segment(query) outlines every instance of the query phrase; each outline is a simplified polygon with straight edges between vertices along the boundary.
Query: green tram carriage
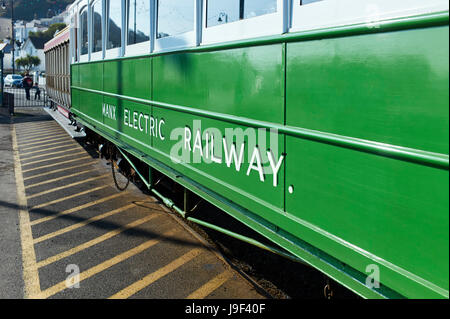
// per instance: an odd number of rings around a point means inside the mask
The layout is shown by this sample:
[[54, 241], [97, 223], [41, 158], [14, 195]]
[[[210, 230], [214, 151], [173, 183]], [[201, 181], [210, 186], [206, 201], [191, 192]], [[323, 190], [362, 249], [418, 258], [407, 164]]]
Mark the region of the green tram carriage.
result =
[[302, 260], [365, 298], [449, 298], [449, 12], [447, 0], [315, 0], [77, 0], [71, 7], [71, 111], [78, 122], [229, 214]]

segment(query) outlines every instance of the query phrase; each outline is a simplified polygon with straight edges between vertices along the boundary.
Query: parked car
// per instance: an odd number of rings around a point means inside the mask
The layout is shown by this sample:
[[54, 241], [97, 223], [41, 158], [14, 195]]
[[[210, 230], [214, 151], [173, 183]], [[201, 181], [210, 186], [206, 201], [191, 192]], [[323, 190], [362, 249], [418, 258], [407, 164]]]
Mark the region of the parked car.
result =
[[5, 88], [6, 86], [13, 87], [22, 87], [22, 81], [23, 77], [19, 75], [15, 74], [9, 74], [5, 77], [4, 82]]

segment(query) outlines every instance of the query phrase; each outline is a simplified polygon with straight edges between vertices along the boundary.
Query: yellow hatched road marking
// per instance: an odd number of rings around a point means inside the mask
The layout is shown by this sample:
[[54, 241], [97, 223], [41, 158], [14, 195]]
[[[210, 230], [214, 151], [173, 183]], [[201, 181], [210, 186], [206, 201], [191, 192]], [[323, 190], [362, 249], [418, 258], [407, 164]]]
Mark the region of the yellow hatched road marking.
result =
[[[29, 152], [25, 152], [21, 153], [21, 159], [24, 160], [30, 159], [32, 157], [25, 157], [25, 155], [29, 155], [37, 153], [40, 153], [48, 151], [57, 149], [61, 149], [65, 147], [73, 147], [72, 149], [83, 149], [82, 147], [76, 144], [72, 145], [68, 144], [64, 145], [49, 148], [45, 149], [40, 149], [33, 151]], [[65, 151], [70, 151], [71, 149], [67, 149], [69, 150], [62, 150]], [[48, 154], [43, 154], [46, 155]]]
[[[160, 237], [146, 241], [138, 246], [131, 249], [112, 258], [101, 263], [79, 274], [79, 282], [89, 278], [119, 263], [138, 254], [155, 245], [161, 241]], [[66, 281], [63, 281], [43, 291], [39, 295], [35, 296], [42, 299], [50, 297], [57, 293], [62, 291], [67, 288]], [[172, 229], [161, 236], [169, 236], [176, 232]]]
[[58, 138], [53, 138], [43, 139], [38, 142], [27, 143], [19, 145], [21, 147], [32, 145], [42, 144], [44, 143], [48, 143], [43, 145], [51, 144], [54, 141], [58, 141], [63, 139], [67, 139], [68, 135], [65, 136], [57, 137]]
[[22, 151], [23, 153], [20, 154], [25, 155], [26, 155], [32, 152], [23, 152], [26, 150], [30, 150], [38, 148], [40, 148], [39, 151], [49, 150], [51, 148], [41, 148], [48, 145], [52, 146], [57, 145], [64, 144], [58, 147], [70, 146], [71, 144], [76, 145], [77, 145], [73, 140], [67, 141], [69, 140], [65, 140], [60, 142], [54, 143], [50, 143], [46, 145], [40, 145], [31, 147], [23, 148]]
[[34, 239], [34, 244], [36, 244], [49, 239], [63, 234], [82, 227], [94, 222], [108, 217], [121, 212], [136, 206], [134, 204], [130, 204], [116, 209], [96, 216], [86, 220], [58, 230], [58, 231], [53, 232], [40, 237]]
[[61, 172], [67, 170], [83, 167], [96, 164], [96, 162], [90, 162], [85, 164], [85, 163], [78, 165], [74, 166], [70, 166], [55, 170], [39, 174], [30, 176], [23, 179], [26, 180], [33, 179], [39, 177], [45, 176], [56, 173]]
[[[55, 152], [47, 153], [39, 155], [31, 156], [32, 157], [23, 158], [23, 156], [21, 156], [21, 161], [23, 164], [23, 162], [28, 160], [33, 159], [44, 157], [52, 155], [55, 155], [63, 153], [67, 153], [73, 151], [81, 151], [84, 149], [80, 148], [73, 148], [75, 149], [64, 150]], [[49, 160], [55, 159], [53, 158], [49, 158]], [[35, 163], [34, 161], [33, 163]]]
[[51, 125], [55, 125], [56, 127], [57, 123], [54, 120], [50, 119], [48, 120], [44, 120], [22, 123], [17, 124], [18, 127], [28, 127], [36, 125], [44, 125], [42, 124]]
[[[64, 197], [41, 204], [31, 207], [30, 210], [37, 209], [51, 205], [57, 203], [61, 202], [65, 200], [70, 199], [87, 194], [94, 191], [103, 189], [108, 187], [111, 185], [103, 185], [98, 187], [90, 189], [87, 190], [79, 193]], [[30, 223], [33, 225], [34, 225], [36, 221], [34, 221]], [[53, 217], [51, 216], [50, 216], [48, 217]]]
[[21, 123], [17, 124], [18, 127], [31, 127], [35, 125], [44, 125], [42, 124], [51, 125], [55, 125], [56, 127], [57, 123], [52, 119], [48, 119], [50, 120], [40, 120], [31, 122]]
[[27, 140], [25, 139], [36, 138], [40, 138], [42, 139], [48, 137], [54, 136], [60, 133], [65, 131], [61, 130], [55, 131], [57, 130], [53, 131], [47, 131], [42, 133], [44, 134], [28, 134], [20, 135], [19, 138], [20, 142], [24, 142], [23, 141], [22, 139]]
[[229, 271], [224, 271], [224, 272], [220, 274], [214, 278], [209, 281], [201, 287], [185, 298], [187, 299], [203, 299], [225, 283], [228, 279], [229, 279], [234, 275]]
[[19, 133], [23, 131], [29, 131], [37, 129], [48, 129], [62, 127], [55, 121], [51, 121], [49, 122], [37, 122], [33, 123], [29, 122], [24, 124], [19, 127]]
[[[54, 215], [41, 218], [32, 221], [31, 226], [57, 218], [61, 216], [69, 214], [80, 210], [85, 208], [90, 207], [121, 196], [128, 193], [124, 192], [121, 192], [98, 200], [81, 205], [58, 213]], [[110, 185], [106, 185], [84, 191], [80, 193], [65, 197], [42, 204], [33, 207], [30, 209], [38, 209], [47, 206], [69, 199], [89, 193], [98, 190], [108, 187]]]
[[[33, 184], [28, 185], [24, 188], [26, 189], [29, 189], [33, 187], [39, 186], [51, 183], [69, 178], [81, 175], [87, 173], [95, 171], [95, 169], [89, 169], [84, 171], [83, 171], [68, 175], [65, 175], [61, 177], [56, 178]], [[49, 174], [44, 174], [47, 175]]]
[[161, 278], [198, 256], [202, 251], [201, 249], [194, 249], [173, 261], [167, 265], [152, 273], [146, 276], [140, 280], [129, 286], [117, 293], [110, 297], [109, 299], [124, 299], [128, 298], [143, 289], [147, 287], [156, 281]]
[[56, 124], [54, 125], [44, 125], [47, 123], [42, 123], [39, 125], [27, 125], [22, 127], [18, 127], [19, 131], [19, 135], [27, 133], [27, 134], [32, 133], [40, 133], [41, 130], [50, 130], [54, 129], [61, 128], [60, 126]]
[[87, 179], [73, 183], [65, 185], [55, 188], [44, 191], [28, 196], [26, 197], [29, 199], [30, 199], [44, 195], [68, 188], [86, 183], [92, 181], [101, 179], [107, 176], [109, 176], [109, 174], [104, 174], [99, 176], [98, 176]]
[[[41, 163], [67, 157], [80, 154], [82, 153], [86, 153], [86, 151], [82, 149], [80, 150], [74, 150], [78, 152], [74, 153], [67, 154], [70, 151], [58, 152], [56, 153], [66, 153], [65, 155], [54, 157], [44, 158], [43, 160], [35, 161], [28, 163], [23, 163], [24, 160], [28, 160], [31, 158], [29, 158], [22, 160], [21, 159], [22, 164], [22, 168], [24, 166], [38, 164], [36, 163]], [[51, 154], [47, 154], [45, 155], [38, 156], [35, 158], [43, 157]]]
[[58, 126], [59, 127], [41, 129], [37, 129], [24, 131], [17, 132], [19, 133], [18, 137], [20, 138], [24, 137], [41, 136], [46, 136], [47, 134], [61, 132], [64, 130], [62, 128]]
[[38, 271], [37, 272], [36, 257], [33, 242], [29, 213], [27, 209], [27, 201], [25, 196], [25, 192], [22, 173], [20, 164], [15, 125], [11, 125], [12, 135], [12, 142], [14, 161], [17, 195], [18, 204], [21, 208], [19, 211], [19, 215], [20, 231], [22, 251], [23, 272], [24, 288], [24, 298], [28, 298], [37, 295], [41, 292]]
[[109, 232], [101, 236], [89, 241], [82, 244], [69, 250], [48, 258], [44, 260], [37, 263], [37, 269], [48, 265], [62, 259], [84, 250], [95, 245], [107, 240], [125, 231], [143, 224], [159, 216], [156, 214], [153, 215], [150, 215], [143, 218], [139, 219], [120, 228]]
[[44, 162], [51, 161], [55, 160], [72, 156], [84, 153], [86, 153], [86, 151], [84, 150], [78, 150], [78, 152], [56, 157], [48, 158], [36, 161], [24, 163], [23, 162], [22, 167], [24, 166], [33, 165]]
[[[78, 161], [85, 159], [92, 159], [92, 157], [88, 155], [81, 157], [72, 160], [55, 163], [50, 164], [48, 165], [36, 167], [31, 169], [23, 170], [22, 173], [25, 173], [41, 169], [65, 164], [73, 162]], [[85, 165], [87, 165], [86, 163]]]
[[20, 144], [25, 143], [23, 142], [27, 143], [35, 141], [44, 141], [42, 140], [58, 137], [67, 136], [67, 134], [64, 130], [63, 132], [58, 133], [51, 136], [49, 136], [46, 138], [40, 137], [36, 137], [25, 139], [21, 138], [20, 140]]

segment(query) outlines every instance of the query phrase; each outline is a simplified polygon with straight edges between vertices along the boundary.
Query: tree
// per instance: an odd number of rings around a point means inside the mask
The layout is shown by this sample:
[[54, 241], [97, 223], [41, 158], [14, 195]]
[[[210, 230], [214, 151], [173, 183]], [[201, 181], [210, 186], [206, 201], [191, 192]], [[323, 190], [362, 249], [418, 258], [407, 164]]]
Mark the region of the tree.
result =
[[64, 23], [57, 23], [50, 25], [48, 29], [45, 31], [30, 32], [28, 37], [42, 38], [48, 40], [52, 39], [57, 31], [60, 31], [66, 27], [66, 24]]
[[27, 55], [27, 56], [19, 58], [15, 60], [16, 65], [20, 68], [22, 68], [27, 72], [31, 70], [32, 68], [41, 64], [41, 62], [40, 58], [36, 56], [32, 56], [28, 54]]

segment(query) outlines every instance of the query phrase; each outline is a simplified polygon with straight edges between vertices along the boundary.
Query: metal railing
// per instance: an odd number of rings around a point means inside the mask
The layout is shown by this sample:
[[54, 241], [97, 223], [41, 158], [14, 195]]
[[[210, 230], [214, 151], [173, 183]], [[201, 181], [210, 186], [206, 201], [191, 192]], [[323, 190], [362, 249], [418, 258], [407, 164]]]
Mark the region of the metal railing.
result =
[[9, 109], [10, 114], [14, 113], [14, 108], [23, 107], [42, 107], [47, 106], [48, 100], [47, 93], [45, 87], [40, 86], [36, 86], [28, 89], [21, 87], [14, 86], [4, 85], [3, 90], [3, 107]]

